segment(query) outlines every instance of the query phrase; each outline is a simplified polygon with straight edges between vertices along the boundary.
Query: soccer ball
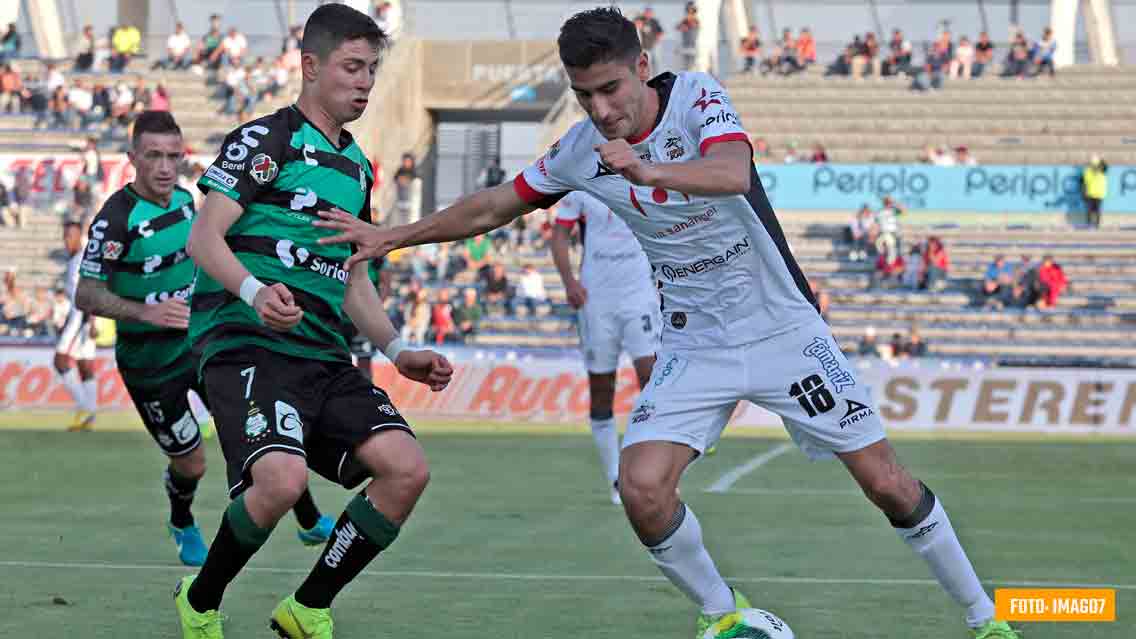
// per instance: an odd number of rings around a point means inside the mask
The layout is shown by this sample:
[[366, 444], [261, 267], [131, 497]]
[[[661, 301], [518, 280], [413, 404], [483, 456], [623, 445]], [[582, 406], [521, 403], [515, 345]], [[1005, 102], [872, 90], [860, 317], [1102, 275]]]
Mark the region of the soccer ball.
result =
[[716, 639], [728, 637], [732, 639], [794, 639], [795, 635], [786, 622], [768, 611], [751, 608], [739, 610], [732, 617], [740, 617], [739, 621], [745, 626], [739, 631], [722, 630], [717, 624], [706, 631], [702, 639]]

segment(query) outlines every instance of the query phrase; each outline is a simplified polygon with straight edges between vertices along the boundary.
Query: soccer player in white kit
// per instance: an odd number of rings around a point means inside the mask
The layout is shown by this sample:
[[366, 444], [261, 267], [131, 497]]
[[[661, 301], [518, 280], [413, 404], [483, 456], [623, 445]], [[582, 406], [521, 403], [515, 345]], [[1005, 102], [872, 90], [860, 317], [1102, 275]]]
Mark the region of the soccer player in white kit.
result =
[[[53, 364], [65, 388], [76, 403], [76, 411], [74, 419], [68, 430], [83, 431], [93, 428], [97, 409], [97, 381], [95, 377], [94, 362], [96, 355], [96, 346], [93, 331], [94, 317], [80, 310], [75, 304], [75, 294], [84, 252], [83, 236], [81, 224], [68, 220], [63, 227], [64, 247], [69, 257], [64, 277], [64, 285], [71, 307], [58, 339]], [[93, 235], [90, 241], [99, 242]]]
[[[559, 200], [550, 249], [566, 290], [568, 302], [577, 309], [581, 346], [589, 376], [590, 425], [614, 504], [621, 504], [617, 486], [619, 463], [619, 444], [613, 409], [617, 367], [621, 352], [626, 351], [632, 359], [640, 389], [647, 383], [659, 343], [661, 320], [658, 295], [652, 282], [650, 264], [634, 235], [624, 222], [600, 201], [584, 192], [576, 191]], [[569, 254], [570, 232], [578, 223], [582, 229], [583, 254], [579, 281], [573, 274]]]
[[731, 613], [749, 603], [725, 583], [703, 543], [700, 522], [675, 492], [684, 468], [717, 439], [738, 400], [748, 400], [780, 415], [796, 444], [813, 459], [837, 457], [910, 548], [924, 560], [944, 590], [965, 610], [965, 621], [977, 639], [1020, 639], [1008, 624], [994, 620], [994, 605], [983, 589], [939, 499], [898, 462], [868, 393], [818, 313], [806, 280], [791, 253], [753, 165], [748, 137], [724, 89], [711, 76], [697, 71], [648, 77], [649, 63], [640, 46], [635, 27], [614, 8], [600, 8], [575, 14], [561, 27], [558, 51], [578, 100], [588, 116], [511, 183], [467, 196], [448, 208], [408, 226], [382, 230], [335, 211], [322, 213], [318, 225], [342, 231], [320, 242], [354, 242], [359, 248], [347, 265], [402, 247], [466, 238], [498, 228], [575, 190], [595, 195], [630, 226], [649, 258], [663, 298], [663, 342], [648, 385], [636, 403], [622, 451], [619, 487], [630, 524], [665, 577], [701, 607], [696, 638], [710, 626], [729, 636], [746, 636], [744, 623]]

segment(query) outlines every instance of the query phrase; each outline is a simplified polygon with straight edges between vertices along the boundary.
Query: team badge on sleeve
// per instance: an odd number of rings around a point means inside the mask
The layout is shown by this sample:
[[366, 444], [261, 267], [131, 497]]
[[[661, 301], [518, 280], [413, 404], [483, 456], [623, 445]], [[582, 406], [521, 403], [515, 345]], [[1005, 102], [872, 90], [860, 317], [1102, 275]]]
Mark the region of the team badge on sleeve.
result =
[[102, 254], [103, 258], [109, 260], [117, 260], [121, 257], [124, 247], [121, 242], [108, 240], [104, 244]]
[[255, 156], [251, 162], [250, 175], [257, 183], [263, 185], [272, 181], [276, 176], [278, 172], [278, 165], [266, 154], [261, 153]]

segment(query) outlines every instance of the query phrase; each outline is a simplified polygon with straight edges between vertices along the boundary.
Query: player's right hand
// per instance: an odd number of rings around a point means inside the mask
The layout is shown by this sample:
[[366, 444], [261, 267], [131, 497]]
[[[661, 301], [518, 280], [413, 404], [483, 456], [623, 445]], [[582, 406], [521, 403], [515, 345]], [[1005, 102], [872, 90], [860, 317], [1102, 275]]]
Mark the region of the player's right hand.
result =
[[160, 327], [184, 330], [188, 329], [190, 314], [190, 309], [187, 303], [180, 298], [172, 297], [157, 304], [147, 305], [141, 316], [142, 321]]
[[587, 290], [576, 280], [572, 280], [565, 285], [566, 290], [567, 300], [574, 309], [580, 309], [587, 301]]
[[253, 305], [261, 321], [269, 327], [277, 331], [286, 332], [295, 327], [301, 320], [304, 312], [295, 303], [293, 295], [283, 283], [275, 283], [259, 289], [253, 301]]

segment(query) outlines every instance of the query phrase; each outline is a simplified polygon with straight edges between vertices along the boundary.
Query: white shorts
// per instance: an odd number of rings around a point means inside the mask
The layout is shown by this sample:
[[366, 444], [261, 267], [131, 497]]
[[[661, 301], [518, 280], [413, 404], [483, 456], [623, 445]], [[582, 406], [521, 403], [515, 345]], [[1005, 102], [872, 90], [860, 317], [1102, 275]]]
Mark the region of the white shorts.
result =
[[96, 356], [96, 348], [95, 339], [90, 335], [90, 331], [92, 318], [77, 310], [72, 310], [68, 315], [67, 319], [60, 333], [56, 348], [56, 353], [68, 356], [76, 360], [94, 360]]
[[839, 349], [828, 326], [818, 318], [816, 322], [774, 337], [735, 348], [700, 348], [696, 350], [662, 349], [654, 366], [650, 380], [639, 397], [629, 419], [624, 447], [647, 441], [666, 441], [684, 444], [702, 453], [717, 441], [739, 401], [747, 400], [782, 417], [784, 426], [800, 449], [812, 459], [831, 458], [836, 453], [857, 451], [886, 437], [884, 429], [868, 389], [855, 378], [855, 372]]
[[657, 298], [647, 298], [616, 304], [603, 303], [598, 300], [589, 300], [578, 313], [578, 323], [582, 350], [584, 354], [586, 366], [589, 373], [602, 374], [611, 373], [617, 370], [621, 351], [626, 352], [633, 360], [654, 355], [659, 347], [662, 321]]

